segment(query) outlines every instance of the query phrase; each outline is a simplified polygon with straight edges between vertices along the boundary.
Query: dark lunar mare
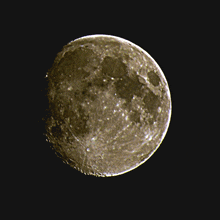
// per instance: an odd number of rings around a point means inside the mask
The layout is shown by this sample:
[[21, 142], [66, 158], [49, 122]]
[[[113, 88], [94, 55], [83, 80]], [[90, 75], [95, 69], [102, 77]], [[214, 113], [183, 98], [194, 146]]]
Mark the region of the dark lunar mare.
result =
[[141, 112], [132, 109], [131, 105], [131, 101], [134, 95], [143, 99], [144, 105], [144, 107], [148, 113], [149, 113], [154, 117], [150, 119], [149, 118], [147, 123], [152, 124], [156, 119], [158, 115], [157, 110], [161, 103], [161, 98], [157, 95], [143, 84], [139, 82], [137, 77], [133, 78], [129, 77], [126, 75], [124, 76], [123, 76], [121, 80], [118, 80], [115, 84], [117, 92], [118, 97], [122, 98], [126, 100], [125, 107], [126, 108], [130, 111], [131, 111], [130, 120], [132, 120], [136, 123], [140, 123], [140, 118]]
[[121, 79], [116, 82], [115, 85], [118, 97], [124, 99], [126, 101], [126, 105], [128, 105], [131, 101], [134, 95], [139, 96], [141, 96], [141, 88], [143, 84], [142, 84], [136, 79], [134, 79], [128, 76], [129, 75], [124, 75]]
[[[104, 91], [113, 77], [115, 81], [114, 84], [116, 91], [117, 97], [125, 100], [124, 108], [131, 112], [129, 118], [135, 123], [140, 123], [140, 118], [141, 112], [140, 112], [131, 108], [131, 101], [134, 95], [143, 98], [144, 106], [150, 114], [154, 117], [148, 120], [151, 125], [156, 120], [157, 114], [157, 110], [160, 105], [160, 99], [149, 89], [145, 89], [143, 92], [143, 84], [138, 80], [138, 76], [135, 72], [129, 75], [126, 64], [119, 58], [106, 56], [101, 64], [102, 71], [102, 75], [98, 75], [90, 81], [86, 81], [86, 79], [90, 73], [85, 71], [82, 67], [86, 65], [94, 54], [93, 51], [87, 48], [77, 48], [76, 50], [66, 53], [62, 59], [52, 67], [49, 76], [49, 81], [51, 81], [55, 88], [55, 98], [49, 100], [48, 116], [54, 118], [57, 125], [53, 125], [50, 131], [53, 136], [62, 139], [66, 132], [65, 128], [66, 124], [65, 119], [68, 118], [70, 119], [68, 126], [71, 125], [73, 134], [82, 137], [89, 133], [87, 123], [89, 116], [85, 114], [85, 110], [80, 105], [81, 101], [87, 99], [93, 101], [97, 98], [95, 94], [90, 93], [89, 90], [91, 87], [95, 86]], [[73, 90], [69, 92], [64, 92], [66, 96], [60, 96], [63, 92], [60, 84], [66, 80], [71, 80], [72, 82]], [[154, 72], [149, 72], [148, 75], [149, 79], [155, 86], [159, 84], [159, 78]], [[81, 82], [77, 83], [74, 82]]]
[[147, 73], [147, 74], [149, 81], [153, 84], [151, 85], [158, 86], [159, 86], [160, 79], [158, 75], [153, 71], [151, 71]]
[[[146, 85], [140, 82], [137, 74], [133, 71], [129, 76], [126, 64], [122, 60], [122, 59], [106, 56], [102, 63], [102, 71], [105, 77], [114, 77], [115, 81], [114, 85], [115, 85], [117, 97], [125, 100], [124, 108], [128, 110], [130, 113], [129, 119], [135, 123], [140, 123], [141, 110], [140, 112], [132, 108], [131, 101], [134, 95], [143, 98], [144, 106], [147, 111], [154, 117], [149, 119], [147, 119], [146, 123], [153, 124], [157, 117], [157, 110], [160, 104], [160, 98], [154, 94], [150, 89], [146, 89]], [[155, 86], [159, 85], [160, 78], [153, 72], [148, 72], [148, 76], [153, 85]]]
[[[63, 139], [68, 137], [68, 132], [71, 126], [71, 131], [75, 136], [79, 137], [83, 137], [90, 132], [86, 124], [89, 117], [85, 112], [85, 111], [80, 104], [84, 98], [92, 99], [96, 99], [88, 91], [92, 84], [91, 82], [86, 82], [85, 78], [89, 76], [90, 73], [85, 71], [82, 67], [84, 67], [90, 60], [93, 55], [93, 51], [87, 48], [77, 48], [75, 51], [66, 52], [63, 58], [61, 58], [59, 62], [54, 63], [53, 67], [49, 70], [48, 77], [48, 89], [47, 93], [48, 105], [47, 112], [44, 118], [46, 123], [45, 125], [47, 132], [49, 132], [51, 137], [55, 137], [62, 142]], [[62, 87], [65, 82], [72, 82], [72, 91], [68, 91], [66, 86]], [[51, 124], [52, 121], [51, 118], [55, 119], [55, 124]], [[68, 123], [65, 121], [69, 120]]]
[[150, 89], [146, 89], [147, 92], [146, 92], [143, 100], [144, 102], [145, 107], [149, 113], [154, 117], [150, 119], [149, 118], [149, 123], [152, 124], [153, 124], [154, 120], [155, 122], [158, 116], [158, 108], [161, 104], [161, 98], [157, 95], [154, 94]]
[[102, 71], [104, 75], [106, 75], [110, 77], [118, 78], [122, 77], [127, 73], [126, 66], [123, 62], [121, 58], [117, 58], [106, 56], [103, 61], [102, 64]]

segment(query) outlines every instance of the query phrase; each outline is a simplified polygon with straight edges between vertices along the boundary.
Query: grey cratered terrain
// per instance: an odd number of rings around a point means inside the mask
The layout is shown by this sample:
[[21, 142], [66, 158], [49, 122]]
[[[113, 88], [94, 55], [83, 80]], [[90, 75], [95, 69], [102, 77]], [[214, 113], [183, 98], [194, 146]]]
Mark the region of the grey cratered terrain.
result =
[[121, 38], [107, 35], [92, 35], [79, 38], [67, 44], [57, 56], [52, 67], [47, 73], [48, 87], [48, 91], [47, 95], [49, 104], [48, 114], [46, 120], [47, 139], [53, 148], [66, 163], [85, 174], [100, 176], [113, 176], [128, 172], [143, 163], [154, 153], [161, 143], [167, 131], [169, 125], [171, 114], [171, 99], [168, 84], [164, 75], [160, 68], [150, 55], [138, 46], [128, 41]]

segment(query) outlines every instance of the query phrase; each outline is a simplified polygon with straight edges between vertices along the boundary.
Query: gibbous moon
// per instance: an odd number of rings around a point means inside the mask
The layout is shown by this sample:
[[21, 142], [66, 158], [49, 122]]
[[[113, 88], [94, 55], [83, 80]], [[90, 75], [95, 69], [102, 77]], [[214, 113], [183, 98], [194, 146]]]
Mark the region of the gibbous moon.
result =
[[136, 168], [147, 160], [159, 147], [165, 136], [170, 122], [171, 114], [171, 97], [167, 81], [161, 69], [151, 56], [141, 48], [133, 43], [119, 37], [108, 35], [89, 35], [70, 42], [63, 47], [62, 51], [58, 53], [53, 65], [48, 71], [46, 76], [48, 81], [47, 95], [49, 106], [47, 110], [46, 123], [46, 136], [52, 147], [58, 155], [63, 161], [73, 168], [78, 170], [85, 174], [105, 177], [123, 174]]

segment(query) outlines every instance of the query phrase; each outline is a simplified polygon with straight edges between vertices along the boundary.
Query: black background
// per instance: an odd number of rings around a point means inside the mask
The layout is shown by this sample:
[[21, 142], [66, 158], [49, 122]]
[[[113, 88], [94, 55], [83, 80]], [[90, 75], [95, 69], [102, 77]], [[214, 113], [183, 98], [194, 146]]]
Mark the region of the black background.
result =
[[[15, 200], [18, 210], [17, 215], [30, 212], [32, 215], [41, 217], [46, 212], [50, 218], [53, 213], [57, 218], [57, 212], [61, 209], [60, 219], [64, 216], [65, 212], [71, 211], [70, 218], [76, 218], [75, 213], [79, 208], [83, 207], [80, 218], [84, 218], [88, 208], [97, 217], [103, 210], [106, 217], [112, 213], [114, 218], [117, 210], [121, 210], [123, 214], [133, 212], [136, 220], [139, 212], [148, 217], [151, 213], [158, 219], [162, 216], [178, 218], [192, 216], [191, 210], [195, 215], [206, 212], [210, 215], [205, 206], [213, 199], [204, 199], [206, 195], [211, 196], [217, 194], [205, 185], [207, 180], [213, 184], [216, 173], [211, 172], [215, 166], [208, 168], [209, 162], [205, 162], [209, 155], [213, 159], [213, 149], [219, 145], [210, 144], [210, 140], [203, 144], [205, 137], [199, 130], [209, 127], [204, 125], [208, 120], [215, 121], [203, 111], [201, 118], [198, 109], [210, 106], [211, 99], [204, 97], [207, 91], [205, 82], [198, 81], [202, 77], [217, 73], [209, 70], [213, 63], [206, 59], [214, 53], [204, 53], [204, 47], [217, 48], [211, 42], [215, 34], [218, 13], [214, 12], [215, 6], [205, 3], [194, 4], [182, 2], [134, 2], [125, 4], [84, 2], [80, 5], [76, 1], [72, 3], [62, 2], [44, 4], [13, 2], [8, 9], [3, 7], [4, 14], [2, 21], [5, 30], [2, 29], [2, 36], [7, 38], [8, 43], [2, 42], [2, 47], [7, 47], [3, 57], [9, 60], [6, 71], [2, 71], [2, 76], [6, 75], [10, 79], [1, 81], [3, 86], [8, 85], [2, 96], [7, 98], [7, 103], [2, 105], [10, 113], [10, 117], [2, 116], [7, 122], [7, 126], [3, 129], [8, 134], [6, 145], [2, 142], [2, 148], [6, 148], [10, 153], [1, 156], [7, 161], [3, 167], [7, 174], [10, 190], [3, 189], [7, 194], [10, 207]], [[83, 36], [92, 34], [109, 34], [124, 38], [138, 45], [148, 52], [156, 61], [163, 71], [170, 87], [172, 102], [172, 115], [169, 129], [160, 147], [149, 160], [136, 169], [120, 176], [105, 178], [101, 178], [85, 175], [72, 169], [55, 156], [42, 134], [44, 131], [41, 119], [47, 104], [42, 90], [47, 86], [44, 79], [47, 71], [52, 65], [57, 53], [70, 41]], [[8, 166], [12, 166], [12, 172], [8, 171]], [[203, 88], [197, 89], [200, 82]], [[208, 67], [204, 71], [205, 63]], [[215, 164], [220, 160], [216, 159]]]

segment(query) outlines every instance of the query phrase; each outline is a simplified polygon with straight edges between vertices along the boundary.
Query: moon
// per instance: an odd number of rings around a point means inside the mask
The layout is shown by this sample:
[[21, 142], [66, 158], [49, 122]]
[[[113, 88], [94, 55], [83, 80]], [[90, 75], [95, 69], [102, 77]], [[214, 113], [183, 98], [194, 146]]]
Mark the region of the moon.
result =
[[85, 174], [103, 177], [117, 176], [133, 170], [148, 160], [158, 148], [166, 135], [169, 126], [171, 115], [171, 97], [168, 83], [162, 71], [156, 62], [144, 49], [129, 41], [119, 37], [108, 35], [88, 35], [74, 40], [65, 45], [62, 50], [57, 55], [52, 66], [48, 71], [46, 76], [48, 83], [47, 94], [48, 106], [46, 120], [46, 137], [58, 156], [67, 164], [73, 168]]

